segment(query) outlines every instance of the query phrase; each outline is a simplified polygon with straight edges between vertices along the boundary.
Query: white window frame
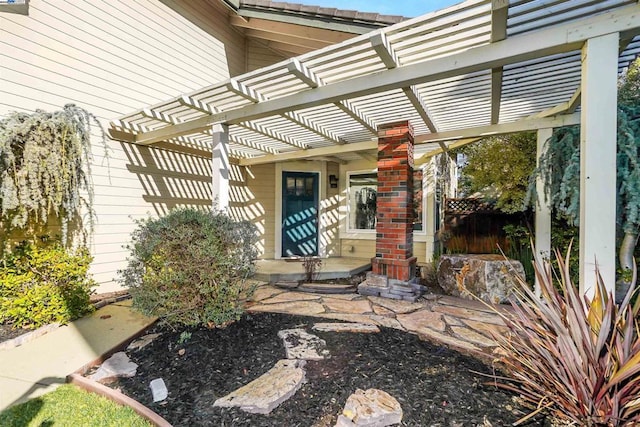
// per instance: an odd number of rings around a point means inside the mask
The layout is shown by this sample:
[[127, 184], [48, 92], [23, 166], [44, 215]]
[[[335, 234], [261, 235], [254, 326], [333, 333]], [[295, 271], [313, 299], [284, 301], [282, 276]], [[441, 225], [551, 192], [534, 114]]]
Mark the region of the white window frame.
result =
[[375, 239], [376, 233], [376, 229], [361, 229], [351, 228], [351, 218], [352, 212], [350, 211], [351, 199], [352, 195], [353, 195], [350, 183], [351, 176], [358, 175], [377, 173], [377, 169], [360, 170], [348, 171], [346, 173], [346, 215], [346, 233], [353, 235], [361, 235], [369, 237]]
[[[375, 169], [363, 169], [347, 171], [345, 173], [346, 177], [345, 182], [346, 190], [345, 209], [346, 213], [345, 218], [345, 230], [342, 238], [346, 238], [368, 240], [376, 240], [376, 229], [355, 229], [350, 227], [351, 219], [350, 202], [352, 194], [352, 190], [350, 184], [350, 179], [352, 175], [357, 175], [377, 173], [377, 168]], [[425, 181], [425, 174], [424, 167], [419, 167], [422, 171], [422, 230], [413, 230], [414, 237], [414, 241], [418, 242], [422, 242], [426, 241], [427, 229], [426, 231], [427, 211], [426, 201], [427, 199], [427, 189]]]

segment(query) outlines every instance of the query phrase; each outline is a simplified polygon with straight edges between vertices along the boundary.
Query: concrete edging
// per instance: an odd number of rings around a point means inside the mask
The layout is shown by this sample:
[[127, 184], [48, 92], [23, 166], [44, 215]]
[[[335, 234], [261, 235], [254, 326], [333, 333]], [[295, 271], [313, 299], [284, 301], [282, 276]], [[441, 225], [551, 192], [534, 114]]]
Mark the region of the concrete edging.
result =
[[36, 329], [0, 343], [0, 351], [15, 348], [27, 343], [58, 328], [63, 325], [59, 323], [52, 323]]
[[139, 402], [127, 396], [120, 392], [99, 383], [91, 380], [79, 374], [75, 373], [67, 376], [67, 383], [73, 384], [81, 388], [86, 391], [94, 393], [105, 397], [113, 401], [118, 404], [132, 408], [136, 413], [150, 422], [159, 427], [173, 427], [170, 423], [161, 416]]

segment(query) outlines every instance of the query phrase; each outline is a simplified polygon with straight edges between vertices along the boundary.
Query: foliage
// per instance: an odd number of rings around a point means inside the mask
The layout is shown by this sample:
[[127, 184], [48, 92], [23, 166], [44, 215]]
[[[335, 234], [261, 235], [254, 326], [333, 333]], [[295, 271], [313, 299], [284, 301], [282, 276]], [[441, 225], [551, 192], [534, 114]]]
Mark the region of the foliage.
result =
[[119, 272], [122, 284], [130, 288], [134, 306], [146, 314], [154, 315], [173, 325], [222, 325], [238, 319], [243, 312], [242, 297], [252, 290], [246, 281], [254, 270], [254, 261], [257, 256], [257, 231], [254, 225], [246, 221], [237, 222], [222, 212], [208, 212], [191, 209], [176, 209], [162, 218], [141, 220], [132, 235], [132, 243], [126, 247], [131, 253], [126, 269]]
[[531, 173], [535, 167], [536, 149], [536, 134], [528, 131], [527, 133], [511, 134], [491, 137], [465, 147], [462, 152], [466, 157], [466, 161], [462, 169], [462, 179], [461, 186], [464, 191], [469, 194], [480, 192], [487, 198], [496, 200], [496, 207], [506, 213], [513, 213], [522, 211]]
[[186, 343], [191, 339], [192, 335], [192, 333], [188, 331], [182, 331], [179, 337], [178, 344], [179, 345], [181, 345]]
[[636, 60], [631, 63], [625, 75], [620, 80], [618, 90], [618, 101], [623, 104], [632, 105], [637, 103], [640, 92], [640, 61]]
[[65, 249], [58, 243], [40, 247], [24, 242], [13, 252], [5, 255], [0, 262], [0, 323], [10, 324], [17, 328], [35, 328], [50, 323], [67, 323], [91, 311], [90, 297], [91, 289], [96, 284], [89, 276], [88, 271], [92, 258], [84, 247], [73, 251]]
[[34, 225], [46, 225], [51, 214], [61, 221], [63, 244], [68, 245], [74, 238], [68, 231], [78, 231], [86, 241], [86, 232], [83, 228], [83, 210], [88, 213], [90, 232], [93, 225], [93, 194], [90, 180], [91, 136], [92, 128], [97, 127], [101, 133], [102, 141], [106, 152], [106, 136], [95, 116], [79, 107], [68, 103], [62, 110], [50, 113], [38, 109], [35, 113], [13, 112], [0, 121], [0, 225], [6, 229], [22, 229], [27, 234]]
[[303, 256], [302, 263], [303, 267], [305, 271], [305, 280], [308, 282], [312, 282], [318, 279], [319, 271], [322, 265], [322, 259], [316, 256], [308, 256]]
[[142, 418], [129, 407], [120, 405], [102, 396], [84, 391], [70, 384], [60, 385], [55, 391], [33, 399], [0, 412], [0, 425], [7, 427], [44, 426], [81, 426], [90, 427], [113, 426], [148, 427], [152, 425]]
[[540, 298], [519, 278], [512, 305], [513, 311], [501, 313], [509, 332], [495, 335], [503, 351], [502, 364], [513, 380], [498, 384], [517, 393], [539, 410], [549, 410], [556, 418], [584, 426], [634, 426], [640, 424], [640, 368], [639, 305], [630, 305], [631, 291], [618, 307], [612, 295], [607, 293], [602, 278], [598, 276], [593, 300], [583, 299], [571, 281], [567, 259], [563, 260], [556, 250], [559, 268], [558, 285], [554, 285], [554, 273], [549, 262], [537, 260], [535, 271], [541, 287]]
[[[640, 63], [637, 59], [631, 67], [626, 77], [622, 79], [619, 88], [617, 140], [617, 203], [618, 221], [624, 232], [636, 232], [640, 226], [640, 164], [638, 160], [640, 152], [640, 86], [638, 74]], [[565, 219], [570, 223], [577, 225], [579, 220], [580, 182], [580, 126], [570, 126], [556, 129], [547, 144], [545, 154], [541, 156], [539, 165], [531, 176], [526, 204], [532, 204], [536, 197], [535, 181], [539, 177], [544, 180], [545, 192], [550, 196], [550, 202], [557, 215]]]
[[505, 249], [505, 254], [508, 258], [519, 261], [522, 265], [525, 273], [525, 278], [531, 279], [535, 276], [533, 264], [533, 251], [531, 245], [531, 232], [527, 227], [520, 225], [509, 224], [503, 227], [508, 244]]

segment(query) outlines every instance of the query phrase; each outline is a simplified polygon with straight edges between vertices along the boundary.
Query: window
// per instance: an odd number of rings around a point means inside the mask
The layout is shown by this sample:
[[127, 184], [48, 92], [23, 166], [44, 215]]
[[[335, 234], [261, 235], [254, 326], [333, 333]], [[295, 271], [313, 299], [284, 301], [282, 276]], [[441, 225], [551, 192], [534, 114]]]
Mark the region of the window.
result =
[[413, 199], [413, 210], [414, 214], [413, 231], [423, 231], [423, 186], [422, 188], [423, 173], [422, 169], [416, 169], [413, 173], [413, 184], [414, 188]]
[[349, 191], [349, 229], [358, 230], [375, 230], [376, 224], [377, 181], [377, 173], [369, 173], [351, 174], [348, 179]]
[[[355, 173], [348, 175], [349, 196], [348, 205], [349, 203], [348, 229], [353, 230], [375, 230], [376, 226], [377, 186], [377, 172], [370, 173]], [[414, 173], [414, 222], [413, 229], [417, 231], [423, 230], [423, 202], [422, 179], [422, 170], [416, 170]]]
[[292, 196], [313, 196], [314, 192], [314, 177], [286, 177], [286, 191], [287, 195]]

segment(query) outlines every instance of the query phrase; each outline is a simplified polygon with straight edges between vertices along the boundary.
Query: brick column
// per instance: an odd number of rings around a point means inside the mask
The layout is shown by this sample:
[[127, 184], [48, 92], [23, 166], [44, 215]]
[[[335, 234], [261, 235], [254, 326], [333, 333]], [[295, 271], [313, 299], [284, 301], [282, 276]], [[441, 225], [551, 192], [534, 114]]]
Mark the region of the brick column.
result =
[[401, 121], [378, 126], [378, 175], [376, 245], [376, 256], [372, 260], [373, 273], [386, 276], [390, 279], [408, 281], [414, 277], [416, 260], [413, 254], [413, 152], [414, 136], [413, 129], [408, 121]]

